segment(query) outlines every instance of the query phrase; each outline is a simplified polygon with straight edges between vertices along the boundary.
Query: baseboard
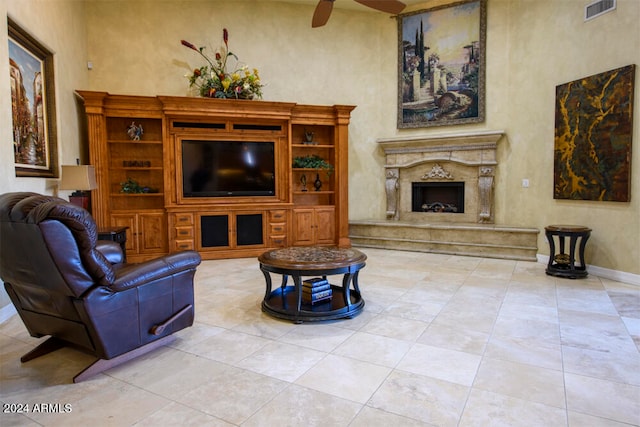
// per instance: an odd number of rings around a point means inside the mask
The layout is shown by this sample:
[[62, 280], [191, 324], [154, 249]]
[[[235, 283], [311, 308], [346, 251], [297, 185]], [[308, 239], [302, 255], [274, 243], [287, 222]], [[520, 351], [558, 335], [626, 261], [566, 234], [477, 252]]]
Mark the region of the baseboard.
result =
[[13, 304], [8, 304], [1, 308], [0, 309], [0, 324], [4, 322], [10, 318], [17, 313]]
[[[640, 286], [640, 275], [605, 268], [587, 264], [587, 270], [589, 274], [603, 278], [633, 285]], [[548, 264], [549, 256], [545, 255], [537, 254], [537, 260], [539, 263]]]

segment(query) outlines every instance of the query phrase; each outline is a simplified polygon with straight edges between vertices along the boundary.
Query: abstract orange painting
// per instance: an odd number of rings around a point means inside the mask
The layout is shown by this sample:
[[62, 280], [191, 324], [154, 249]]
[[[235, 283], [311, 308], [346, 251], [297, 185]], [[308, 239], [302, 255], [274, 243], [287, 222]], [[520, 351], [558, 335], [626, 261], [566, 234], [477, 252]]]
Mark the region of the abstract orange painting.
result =
[[555, 135], [554, 160], [554, 199], [566, 199], [627, 202], [630, 198], [630, 168], [632, 137], [633, 101], [635, 65], [630, 65], [556, 86]]

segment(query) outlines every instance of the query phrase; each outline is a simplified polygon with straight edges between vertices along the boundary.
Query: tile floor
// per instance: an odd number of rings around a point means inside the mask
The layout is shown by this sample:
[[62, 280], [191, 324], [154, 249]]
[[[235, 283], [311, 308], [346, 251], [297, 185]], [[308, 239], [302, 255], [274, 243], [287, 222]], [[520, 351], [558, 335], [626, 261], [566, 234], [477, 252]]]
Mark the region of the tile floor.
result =
[[[178, 333], [178, 339], [171, 345], [79, 384], [69, 384], [71, 377], [93, 360], [88, 356], [68, 348], [21, 365], [18, 357], [36, 345], [15, 315], [0, 326], [0, 401], [4, 404], [30, 404], [29, 414], [0, 413], [1, 426], [391, 426], [640, 426], [640, 287], [589, 276], [581, 281], [548, 277], [539, 263], [369, 249], [362, 249], [368, 256], [368, 262], [359, 279], [366, 305], [362, 314], [350, 320], [298, 325], [268, 317], [259, 310], [265, 284], [255, 259], [204, 261], [196, 276], [196, 321], [193, 327]], [[41, 409], [62, 409], [66, 403], [72, 412], [47, 413]]]

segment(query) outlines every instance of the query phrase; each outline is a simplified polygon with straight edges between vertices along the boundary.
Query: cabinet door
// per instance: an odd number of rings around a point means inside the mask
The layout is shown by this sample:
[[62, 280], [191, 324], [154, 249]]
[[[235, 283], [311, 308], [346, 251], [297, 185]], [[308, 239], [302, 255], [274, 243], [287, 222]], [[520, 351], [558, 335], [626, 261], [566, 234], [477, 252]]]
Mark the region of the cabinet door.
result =
[[313, 245], [315, 240], [314, 225], [314, 209], [294, 209], [293, 214], [293, 226], [294, 232], [293, 245]]
[[235, 217], [236, 245], [237, 247], [244, 246], [250, 246], [255, 245], [260, 246], [264, 245], [264, 234], [263, 213], [249, 213], [245, 214], [237, 214]]
[[203, 215], [199, 218], [200, 228], [200, 248], [204, 249], [209, 248], [215, 248], [219, 249], [226, 248], [230, 248], [230, 242], [232, 241], [230, 237], [231, 233], [231, 217], [227, 214], [213, 214], [211, 215]]
[[321, 244], [335, 244], [335, 216], [333, 207], [328, 207], [326, 208], [315, 208], [315, 221], [316, 239], [316, 243]]
[[202, 214], [198, 219], [200, 226], [200, 244], [199, 249], [232, 249], [252, 247], [263, 247], [265, 244], [265, 237], [266, 233], [265, 229], [264, 218], [265, 213], [261, 211], [253, 212], [221, 214]]
[[294, 240], [293, 245], [335, 244], [335, 211], [334, 207], [320, 207], [318, 208], [310, 208], [294, 209], [293, 214]]
[[127, 240], [125, 245], [127, 253], [134, 254], [138, 253], [138, 231], [136, 219], [136, 214], [111, 214], [111, 226], [118, 227], [128, 227], [126, 231]]
[[167, 232], [165, 215], [162, 213], [145, 213], [143, 214], [139, 214], [139, 249], [140, 253], [153, 252], [167, 252]]
[[123, 226], [128, 227], [126, 246], [127, 252], [133, 255], [137, 254], [148, 253], [167, 252], [167, 232], [165, 215], [162, 213], [154, 213], [134, 214], [123, 213], [121, 214], [111, 214], [111, 226]]

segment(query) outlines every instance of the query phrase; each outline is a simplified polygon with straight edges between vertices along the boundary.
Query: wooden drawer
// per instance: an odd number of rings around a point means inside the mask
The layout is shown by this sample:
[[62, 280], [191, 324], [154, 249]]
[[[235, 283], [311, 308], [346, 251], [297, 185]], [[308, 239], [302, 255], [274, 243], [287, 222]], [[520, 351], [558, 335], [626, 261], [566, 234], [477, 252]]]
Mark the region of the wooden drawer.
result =
[[193, 239], [194, 235], [194, 227], [192, 226], [178, 226], [174, 227], [174, 235], [176, 239]]
[[191, 213], [177, 213], [179, 214], [174, 214], [174, 224], [176, 228], [180, 226], [193, 225], [194, 223], [194, 215]]
[[271, 236], [269, 240], [270, 244], [269, 246], [272, 247], [286, 247], [287, 245], [287, 238], [284, 234], [280, 236]]
[[271, 210], [273, 211], [269, 211], [269, 222], [276, 223], [282, 222], [286, 222], [287, 218], [287, 211], [285, 210]]
[[194, 250], [195, 246], [193, 240], [175, 240], [174, 243], [174, 248], [176, 251], [193, 250]]
[[283, 223], [271, 223], [270, 226], [270, 231], [269, 236], [285, 235], [287, 230], [286, 229], [286, 225]]

